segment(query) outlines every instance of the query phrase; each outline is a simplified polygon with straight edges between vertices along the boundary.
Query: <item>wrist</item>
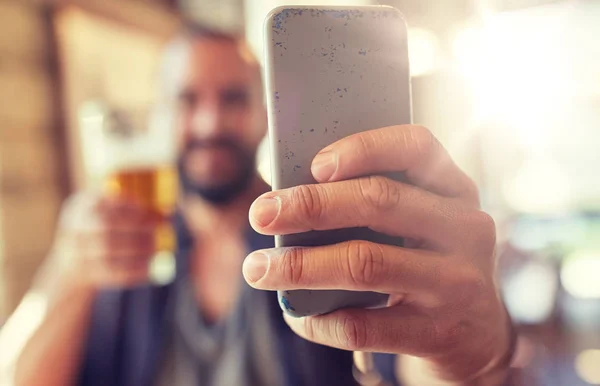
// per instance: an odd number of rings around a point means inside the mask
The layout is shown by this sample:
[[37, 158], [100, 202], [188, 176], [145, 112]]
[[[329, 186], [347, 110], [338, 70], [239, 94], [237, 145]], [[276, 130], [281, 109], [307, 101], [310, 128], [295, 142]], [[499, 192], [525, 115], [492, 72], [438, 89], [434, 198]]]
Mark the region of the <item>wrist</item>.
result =
[[505, 347], [501, 355], [492, 361], [475, 376], [474, 375], [472, 385], [485, 385], [496, 386], [512, 385], [511, 378], [511, 366], [518, 342], [518, 334], [513, 324], [508, 311], [504, 307], [507, 335], [508, 339], [504, 340], [505, 344]]
[[511, 367], [511, 365], [516, 348], [518, 335], [507, 312], [505, 310], [506, 325], [505, 336], [497, 347], [498, 354], [482, 369], [461, 381], [447, 381], [441, 379], [439, 369], [436, 369], [436, 365], [424, 359], [410, 356], [399, 355], [396, 370], [396, 378], [402, 381], [402, 385], [415, 386], [427, 385], [444, 386], [502, 386], [515, 385], [520, 383], [513, 381], [519, 377]]
[[96, 296], [97, 288], [86, 273], [82, 272], [73, 264], [69, 264], [63, 259], [58, 258], [52, 253], [46, 260], [36, 277], [33, 289], [46, 294], [51, 298], [58, 294], [66, 294], [70, 297], [72, 296], [86, 298]]
[[461, 381], [452, 381], [441, 379], [438, 373], [430, 363], [420, 358], [409, 356], [398, 356], [398, 364], [396, 368], [396, 379], [400, 380], [402, 385], [413, 386], [420, 386], [424, 385], [437, 386], [511, 386], [515, 383], [510, 382], [511, 377], [510, 368], [498, 367], [465, 380]]

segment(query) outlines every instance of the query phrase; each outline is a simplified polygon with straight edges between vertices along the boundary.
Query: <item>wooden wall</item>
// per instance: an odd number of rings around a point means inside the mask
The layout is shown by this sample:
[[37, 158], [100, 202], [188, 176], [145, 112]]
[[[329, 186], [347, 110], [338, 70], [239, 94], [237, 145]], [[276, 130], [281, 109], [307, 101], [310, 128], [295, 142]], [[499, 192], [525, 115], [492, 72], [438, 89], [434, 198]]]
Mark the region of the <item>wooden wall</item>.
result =
[[[36, 271], [51, 246], [60, 207], [67, 195], [81, 187], [81, 159], [78, 147], [77, 106], [88, 95], [78, 94], [77, 84], [87, 81], [72, 59], [81, 59], [81, 55], [92, 52], [106, 59], [102, 62], [119, 62], [115, 56], [123, 55], [130, 59], [124, 68], [109, 66], [105, 69], [113, 82], [104, 89], [124, 99], [123, 106], [129, 107], [127, 95], [148, 92], [126, 82], [120, 92], [112, 87], [116, 75], [127, 77], [126, 71], [136, 71], [136, 65], [148, 50], [154, 56], [159, 50], [154, 46], [147, 50], [135, 40], [130, 51], [138, 56], [122, 54], [124, 42], [115, 41], [113, 50], [107, 50], [105, 44], [93, 46], [98, 39], [108, 34], [115, 35], [116, 31], [130, 31], [142, 41], [146, 35], [154, 43], [155, 39], [166, 39], [177, 28], [178, 18], [174, 10], [174, 2], [165, 0], [144, 1], [130, 0], [0, 0], [0, 325], [16, 306], [29, 287]], [[61, 15], [78, 13], [98, 21], [94, 26], [110, 26], [110, 30], [98, 32], [98, 37], [77, 46], [81, 52], [65, 51], [65, 45], [90, 28], [67, 30], [69, 36], [60, 35], [66, 31], [60, 28]], [[93, 65], [88, 58], [85, 67]]]
[[60, 89], [58, 85], [56, 60], [53, 55], [53, 41], [50, 14], [48, 10], [39, 4], [13, 1], [0, 1], [0, 138], [0, 319], [12, 310], [30, 283], [32, 275], [49, 248], [59, 207], [67, 191], [65, 175], [66, 171], [60, 124]]

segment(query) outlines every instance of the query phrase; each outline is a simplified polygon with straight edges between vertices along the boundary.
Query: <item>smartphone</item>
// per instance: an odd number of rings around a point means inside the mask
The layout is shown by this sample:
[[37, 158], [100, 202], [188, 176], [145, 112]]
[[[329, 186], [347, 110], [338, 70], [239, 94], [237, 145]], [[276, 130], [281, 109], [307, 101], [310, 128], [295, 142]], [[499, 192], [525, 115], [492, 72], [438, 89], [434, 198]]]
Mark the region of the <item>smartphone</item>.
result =
[[[267, 17], [265, 23], [265, 75], [272, 181], [272, 190], [316, 183], [310, 172], [311, 160], [324, 147], [351, 134], [387, 126], [412, 123], [410, 75], [408, 57], [407, 28], [403, 17], [397, 9], [388, 6], [316, 7], [277, 7]], [[293, 290], [278, 292], [279, 303], [284, 312], [296, 317], [323, 314], [345, 307], [381, 307], [387, 304], [388, 295], [380, 293], [333, 290]], [[364, 240], [401, 246], [403, 240], [374, 232], [366, 227], [275, 236], [276, 247], [302, 246], [307, 247], [334, 244], [349, 240]]]

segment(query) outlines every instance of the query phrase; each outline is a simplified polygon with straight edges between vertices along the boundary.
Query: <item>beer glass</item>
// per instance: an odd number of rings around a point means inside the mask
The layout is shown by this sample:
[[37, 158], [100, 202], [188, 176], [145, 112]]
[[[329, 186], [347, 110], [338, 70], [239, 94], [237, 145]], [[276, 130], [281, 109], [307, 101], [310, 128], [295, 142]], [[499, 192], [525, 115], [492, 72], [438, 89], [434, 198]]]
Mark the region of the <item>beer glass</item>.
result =
[[174, 272], [174, 253], [176, 241], [170, 218], [175, 208], [178, 195], [178, 180], [175, 165], [175, 139], [169, 124], [155, 115], [152, 120], [146, 111], [127, 111], [112, 109], [102, 102], [93, 101], [82, 104], [79, 114], [82, 156], [85, 164], [84, 172], [87, 186], [102, 191], [104, 195], [124, 197], [135, 202], [149, 212], [158, 224], [154, 236], [156, 254], [152, 260], [150, 268], [150, 279], [157, 282], [170, 281]]

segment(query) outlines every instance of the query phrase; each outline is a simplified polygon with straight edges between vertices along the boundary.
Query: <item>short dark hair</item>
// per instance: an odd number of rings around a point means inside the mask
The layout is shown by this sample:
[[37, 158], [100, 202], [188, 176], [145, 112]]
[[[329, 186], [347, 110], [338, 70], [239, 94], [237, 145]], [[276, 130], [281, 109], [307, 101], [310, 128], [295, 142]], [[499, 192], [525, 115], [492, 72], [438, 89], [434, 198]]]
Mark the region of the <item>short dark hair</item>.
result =
[[259, 87], [262, 94], [262, 72], [259, 64], [247, 45], [242, 34], [233, 33], [204, 25], [188, 20], [184, 20], [179, 30], [176, 34], [166, 46], [163, 52], [159, 73], [159, 95], [164, 96], [174, 96], [176, 91], [171, 86], [177, 82], [173, 78], [173, 74], [177, 77], [178, 70], [173, 69], [181, 59], [181, 52], [188, 46], [199, 40], [210, 40], [223, 42], [238, 46], [242, 55], [250, 61], [255, 63], [258, 79]]

